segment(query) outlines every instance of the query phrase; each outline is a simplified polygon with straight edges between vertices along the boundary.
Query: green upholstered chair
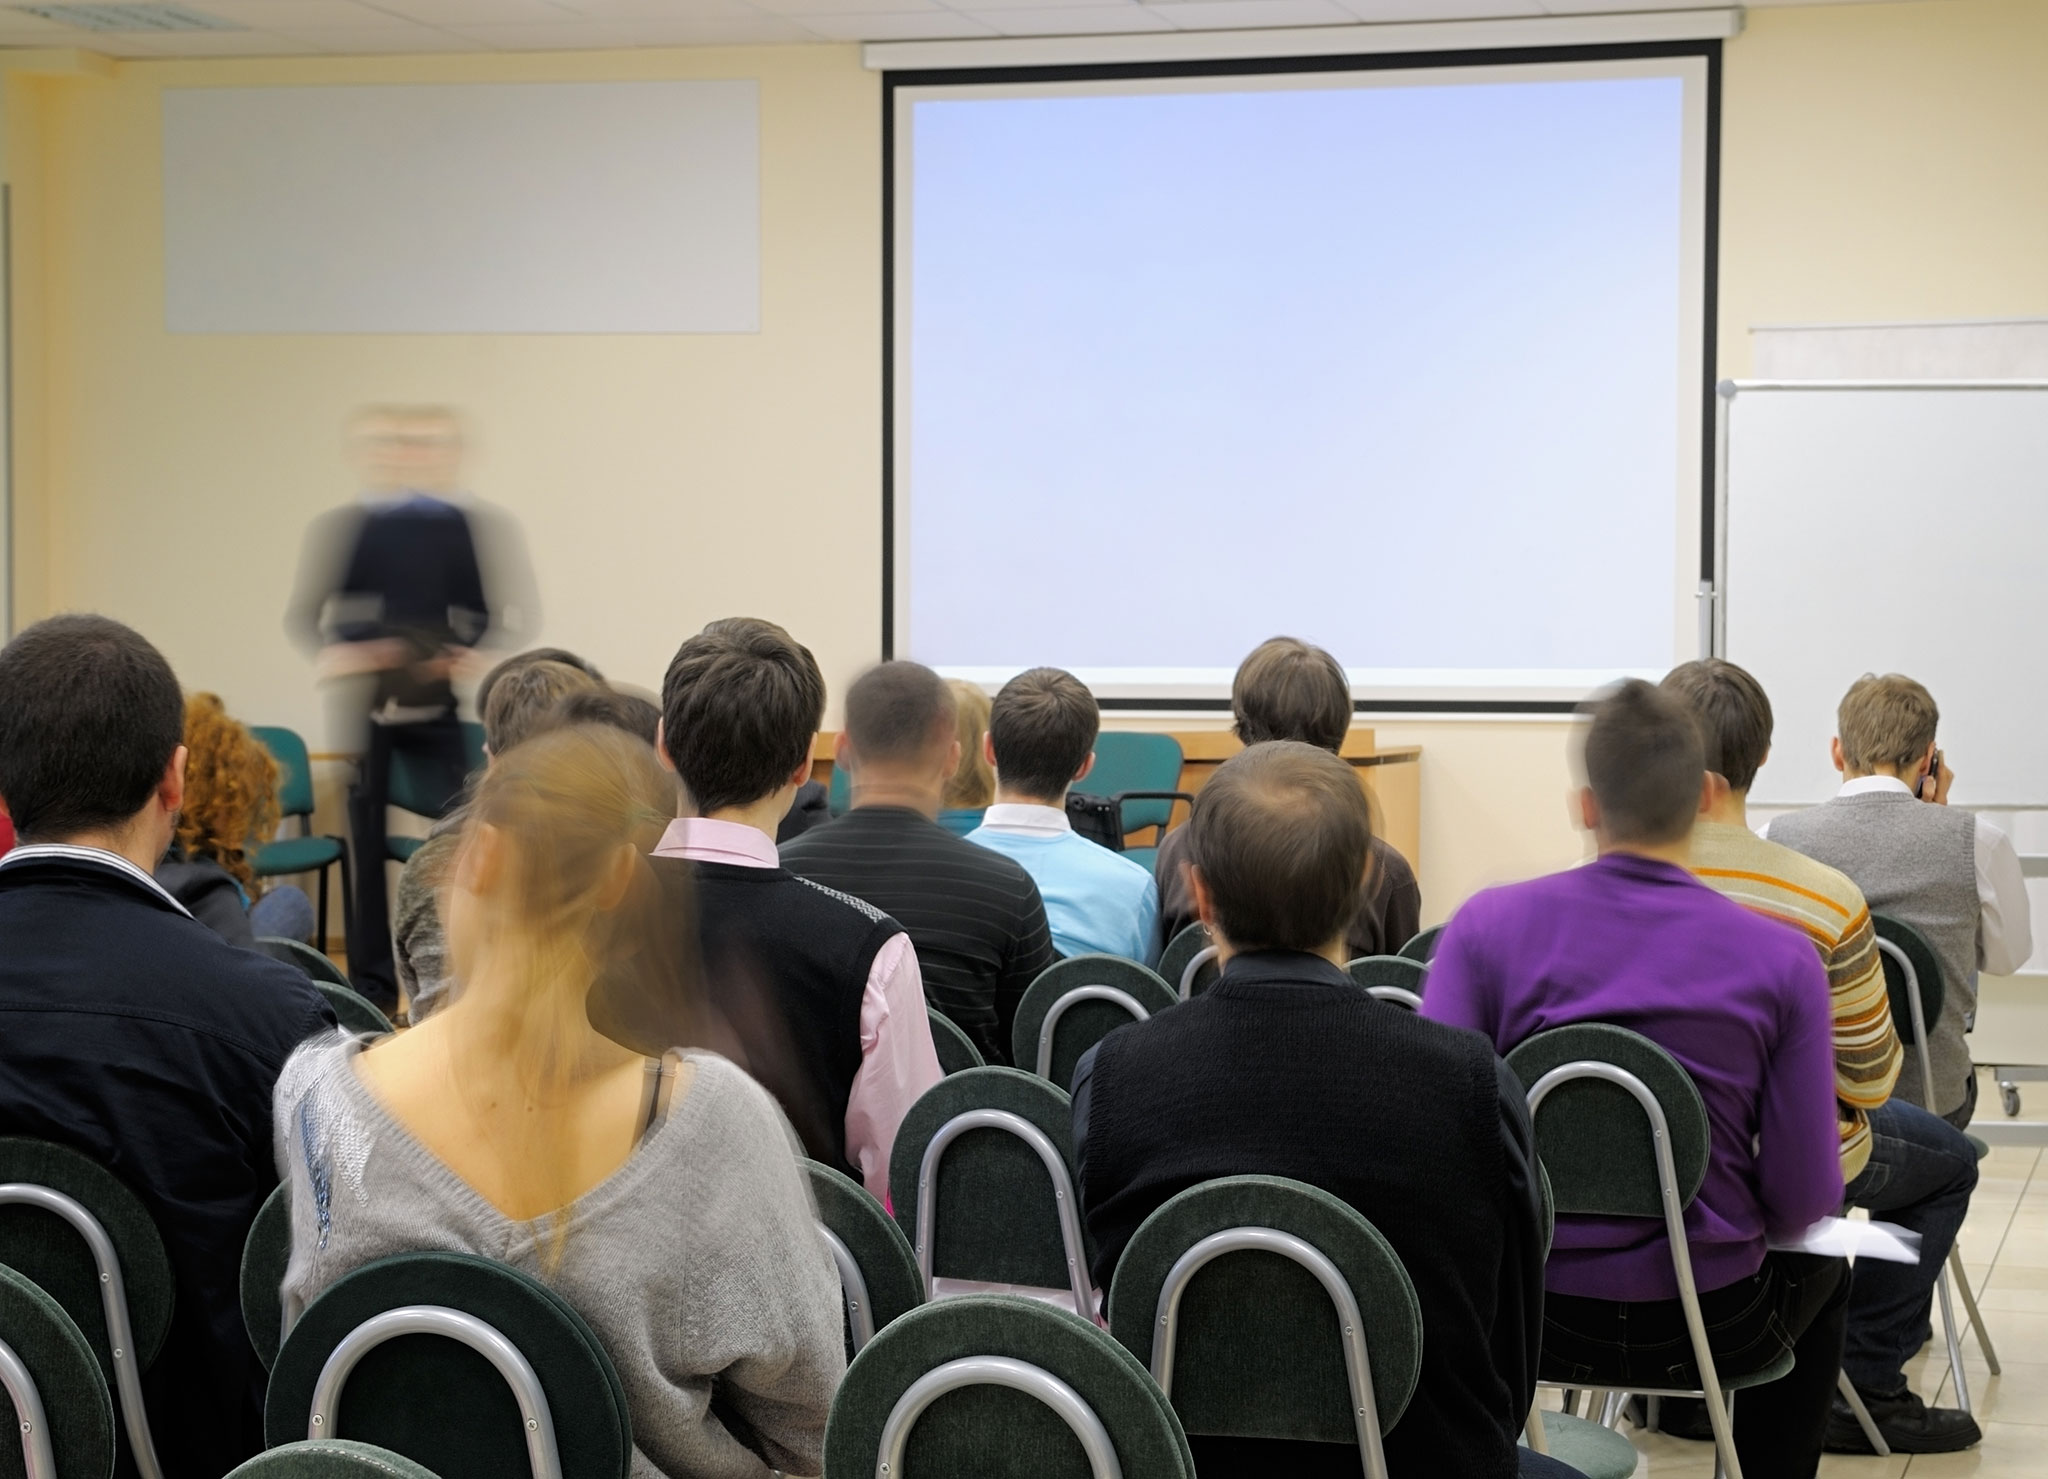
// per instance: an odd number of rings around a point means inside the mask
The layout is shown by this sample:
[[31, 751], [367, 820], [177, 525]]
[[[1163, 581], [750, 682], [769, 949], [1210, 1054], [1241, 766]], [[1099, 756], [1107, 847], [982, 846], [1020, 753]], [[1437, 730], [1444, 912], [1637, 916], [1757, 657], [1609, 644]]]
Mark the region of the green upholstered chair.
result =
[[1399, 1257], [1362, 1215], [1329, 1193], [1283, 1177], [1241, 1176], [1207, 1182], [1180, 1193], [1152, 1213], [1133, 1236], [1119, 1262], [1109, 1298], [1109, 1330], [1133, 1355], [1145, 1360], [1189, 1434], [1358, 1444], [1365, 1474], [1383, 1479], [1387, 1471], [1380, 1435], [1395, 1426], [1413, 1394], [1420, 1368], [1423, 1335], [1419, 1303]]
[[1219, 948], [1212, 944], [1199, 949], [1188, 961], [1182, 970], [1176, 983], [1176, 995], [1184, 1002], [1204, 993], [1219, 980], [1222, 972]]
[[[461, 786], [449, 794], [422, 760], [403, 750], [392, 753], [388, 777], [387, 799], [390, 806], [433, 820], [438, 820], [447, 815], [461, 798]], [[422, 846], [423, 838], [389, 834], [386, 840], [387, 857], [403, 864]], [[482, 766], [480, 726], [476, 727], [474, 741], [469, 723], [464, 723], [465, 748], [472, 774]]]
[[1185, 926], [1168, 941], [1161, 954], [1156, 968], [1159, 975], [1178, 990], [1183, 974], [1194, 957], [1213, 943], [1207, 927], [1198, 920]]
[[834, 818], [844, 815], [851, 807], [851, 784], [849, 768], [835, 762], [827, 786], [827, 813]]
[[985, 1062], [979, 1050], [963, 1029], [939, 1012], [928, 1009], [928, 1013], [934, 1047], [943, 1072], [950, 1075], [968, 1068], [985, 1066]]
[[345, 1440], [320, 1440], [294, 1443], [267, 1450], [234, 1469], [227, 1479], [437, 1479], [431, 1470], [403, 1456], [372, 1445]]
[[894, 1216], [911, 1237], [928, 1299], [961, 1293], [960, 1284], [1032, 1288], [1092, 1316], [1094, 1301], [1089, 1279], [1089, 1254], [1075, 1189], [1069, 1096], [1047, 1080], [1008, 1067], [990, 1066], [951, 1074], [914, 1102], [898, 1129], [891, 1156], [890, 1185]]
[[1423, 962], [1406, 956], [1377, 955], [1357, 958], [1347, 963], [1346, 969], [1355, 982], [1377, 998], [1395, 1003], [1412, 1010], [1419, 1010], [1428, 968]]
[[258, 937], [257, 946], [265, 953], [302, 969], [333, 1010], [339, 1025], [352, 1033], [383, 1035], [395, 1029], [380, 1008], [356, 991], [346, 976], [327, 956], [299, 942], [280, 937]]
[[[1918, 1083], [1907, 1087], [1907, 1098], [1917, 1088], [1922, 1106], [1931, 1109], [1937, 1100], [1928, 1050], [1928, 1024], [1938, 1021], [1945, 1001], [1945, 980], [1940, 959], [1924, 935], [1905, 921], [1873, 911], [1871, 918], [1883, 966], [1893, 1022], [1898, 1036], [1917, 1051]], [[1969, 1413], [1973, 1406], [1949, 1284], [1952, 1279], [1963, 1300], [1968, 1318], [1992, 1376], [2000, 1375], [2002, 1368], [1965, 1272], [1958, 1242], [1952, 1246], [1947, 1267], [1935, 1284], [1940, 1304], [1951, 1375], [1960, 1408]]]
[[113, 1175], [79, 1152], [47, 1142], [23, 1138], [0, 1138], [0, 1262], [38, 1286], [60, 1306], [85, 1338], [122, 1420], [125, 1445], [142, 1479], [161, 1479], [142, 1396], [141, 1379], [161, 1350], [172, 1316], [175, 1288], [171, 1266], [160, 1234], [142, 1201]]
[[594, 1331], [569, 1304], [540, 1281], [502, 1264], [466, 1255], [436, 1252], [396, 1255], [357, 1268], [320, 1294], [293, 1325], [276, 1357], [266, 1397], [265, 1434], [271, 1447], [304, 1439], [348, 1437], [399, 1453], [445, 1479], [502, 1479], [529, 1472], [537, 1479], [627, 1479], [632, 1457], [630, 1418], [620, 1383]]
[[850, 1358], [883, 1327], [924, 1301], [924, 1289], [913, 1249], [897, 1224], [865, 1188], [840, 1172], [814, 1161], [804, 1162], [821, 1230], [839, 1272], [847, 1313]]
[[946, 808], [941, 811], [937, 819], [939, 824], [955, 835], [964, 837], [983, 824], [986, 808]]
[[1557, 1214], [1662, 1219], [1694, 1355], [1690, 1382], [1652, 1389], [1629, 1385], [1620, 1372], [1544, 1376], [1545, 1384], [1608, 1390], [1604, 1422], [1618, 1414], [1623, 1394], [1695, 1396], [1705, 1400], [1722, 1473], [1742, 1479], [1729, 1424], [1735, 1390], [1774, 1381], [1793, 1367], [1790, 1350], [1758, 1371], [1718, 1371], [1701, 1315], [1683, 1217], [1704, 1177], [1709, 1155], [1709, 1126], [1703, 1102], [1690, 1077], [1672, 1056], [1647, 1037], [1610, 1024], [1582, 1023], [1541, 1032], [1513, 1048], [1506, 1059], [1527, 1092], [1541, 1161]]
[[245, 1241], [240, 1267], [239, 1290], [245, 1328], [255, 1352], [267, 1371], [274, 1365], [283, 1334], [282, 1285], [289, 1261], [291, 1232], [288, 1184], [279, 1184], [266, 1199], [253, 1220]]
[[1179, 1422], [1140, 1362], [1093, 1324], [1036, 1301], [982, 1294], [916, 1308], [879, 1333], [852, 1363], [830, 1411], [824, 1470], [835, 1479], [964, 1476], [992, 1479], [1195, 1479], [1194, 1464]]
[[86, 1339], [59, 1303], [26, 1276], [0, 1265], [0, 1420], [17, 1441], [0, 1438], [0, 1476], [12, 1479], [112, 1479], [116, 1450], [114, 1414], [100, 1367]]
[[1073, 1072], [1081, 1056], [1113, 1030], [1177, 1004], [1178, 996], [1163, 978], [1140, 963], [1105, 954], [1086, 954], [1054, 962], [1033, 981], [1018, 1006], [1012, 1029], [1013, 1063], [1070, 1090]]
[[346, 839], [331, 835], [313, 835], [311, 829], [315, 803], [308, 752], [303, 738], [291, 729], [272, 726], [250, 726], [253, 737], [271, 754], [280, 771], [278, 796], [281, 819], [296, 819], [300, 835], [262, 842], [252, 863], [252, 870], [259, 879], [316, 872], [316, 933], [322, 947], [328, 939], [328, 869], [339, 865], [345, 933], [352, 923], [352, 886]]
[[[1127, 835], [1153, 828], [1165, 829], [1177, 801], [1192, 805], [1193, 795], [1179, 789], [1184, 757], [1179, 742], [1168, 734], [1108, 731], [1099, 733], [1094, 747], [1095, 765], [1078, 787], [1085, 792], [1109, 797], [1117, 803], [1123, 832]], [[1126, 848], [1124, 854], [1151, 870], [1156, 862], [1157, 845]]]
[[1432, 959], [1439, 939], [1445, 927], [1443, 923], [1425, 928], [1401, 946], [1397, 954], [1426, 964]]
[[1544, 1410], [1538, 1414], [1542, 1436], [1541, 1450], [1588, 1479], [1631, 1479], [1642, 1465], [1642, 1455], [1624, 1435], [1602, 1424], [1558, 1411]]

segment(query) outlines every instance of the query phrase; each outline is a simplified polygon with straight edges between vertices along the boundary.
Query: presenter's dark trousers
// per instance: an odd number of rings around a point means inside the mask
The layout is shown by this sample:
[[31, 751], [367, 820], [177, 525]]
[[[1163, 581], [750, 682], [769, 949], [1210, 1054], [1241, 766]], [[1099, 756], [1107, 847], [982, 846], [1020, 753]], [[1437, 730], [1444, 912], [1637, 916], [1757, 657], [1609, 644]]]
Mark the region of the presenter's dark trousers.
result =
[[400, 724], [369, 723], [365, 750], [348, 800], [355, 881], [354, 928], [348, 940], [348, 975], [357, 989], [389, 1012], [398, 1003], [389, 915], [386, 857], [386, 817], [393, 763], [405, 765], [411, 782], [409, 799], [432, 807], [432, 816], [443, 814], [459, 795], [466, 779], [467, 761], [460, 723], [452, 712], [432, 719]]
[[[1730, 1375], [1762, 1369], [1789, 1347], [1797, 1360], [1792, 1372], [1774, 1382], [1741, 1390], [1735, 1403], [1733, 1435], [1745, 1479], [1812, 1479], [1817, 1470], [1841, 1366], [1850, 1283], [1846, 1260], [1770, 1252], [1756, 1275], [1700, 1295], [1701, 1312], [1719, 1373]], [[1583, 1388], [1678, 1387], [1697, 1384], [1691, 1347], [1680, 1301], [1620, 1302], [1552, 1293], [1546, 1296], [1541, 1377]]]

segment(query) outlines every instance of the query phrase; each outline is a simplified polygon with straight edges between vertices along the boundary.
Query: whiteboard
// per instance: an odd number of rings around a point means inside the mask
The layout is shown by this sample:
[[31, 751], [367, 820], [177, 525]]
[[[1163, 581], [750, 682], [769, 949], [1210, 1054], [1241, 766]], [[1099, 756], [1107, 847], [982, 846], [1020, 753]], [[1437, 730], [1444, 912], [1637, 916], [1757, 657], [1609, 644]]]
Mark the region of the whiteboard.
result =
[[626, 333], [756, 332], [759, 327], [759, 86], [740, 81], [165, 89], [162, 107], [166, 327], [173, 333]]
[[1840, 785], [1829, 758], [1837, 703], [1863, 672], [1903, 672], [1927, 685], [1941, 711], [1939, 741], [1957, 774], [1953, 800], [1983, 807], [2048, 807], [2048, 682], [2039, 645], [2048, 628], [2048, 382], [1732, 383], [1722, 386], [1720, 652], [1758, 677], [1775, 711], [1774, 751], [1752, 790], [1758, 805], [1818, 803]]

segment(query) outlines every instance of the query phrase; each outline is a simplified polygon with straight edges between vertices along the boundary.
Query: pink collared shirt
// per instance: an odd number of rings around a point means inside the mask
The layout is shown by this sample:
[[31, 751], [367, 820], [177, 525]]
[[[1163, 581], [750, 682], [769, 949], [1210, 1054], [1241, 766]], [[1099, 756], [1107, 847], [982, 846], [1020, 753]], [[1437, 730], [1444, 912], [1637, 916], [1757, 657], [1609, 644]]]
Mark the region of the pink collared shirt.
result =
[[[860, 1169], [866, 1189], [887, 1205], [890, 1157], [898, 1127], [912, 1103], [943, 1076], [932, 1040], [918, 961], [907, 933], [898, 932], [876, 952], [865, 987], [858, 1021], [863, 1062], [851, 1086], [844, 1124], [848, 1159]], [[653, 854], [657, 856], [745, 867], [779, 868], [779, 855], [772, 837], [746, 824], [706, 818], [681, 818], [670, 823]]]

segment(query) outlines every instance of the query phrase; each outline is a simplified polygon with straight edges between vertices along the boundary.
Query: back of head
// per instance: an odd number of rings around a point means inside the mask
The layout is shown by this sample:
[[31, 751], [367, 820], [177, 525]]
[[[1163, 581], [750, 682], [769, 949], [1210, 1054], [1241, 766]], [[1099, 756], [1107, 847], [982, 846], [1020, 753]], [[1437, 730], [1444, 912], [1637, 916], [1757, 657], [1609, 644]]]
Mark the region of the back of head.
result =
[[1590, 705], [1591, 723], [1584, 736], [1583, 757], [1586, 779], [1599, 807], [1601, 835], [1610, 844], [1657, 846], [1676, 842], [1690, 834], [1700, 805], [1705, 768], [1704, 750], [1698, 723], [1684, 698], [1638, 679], [1630, 679], [1614, 686]]
[[827, 690], [814, 656], [778, 625], [752, 619], [732, 619], [686, 639], [671, 662], [662, 686], [663, 745], [700, 814], [753, 803], [776, 792], [807, 762], [824, 713]]
[[951, 744], [955, 734], [956, 700], [952, 689], [933, 670], [912, 661], [896, 660], [879, 663], [861, 674], [846, 691], [844, 731], [858, 766], [912, 764], [931, 758]]
[[528, 650], [503, 659], [487, 672], [478, 687], [475, 701], [478, 714], [482, 716], [487, 710], [491, 696], [498, 684], [507, 676], [525, 666], [540, 662], [553, 662], [579, 669], [597, 683], [604, 682], [603, 676], [594, 665], [576, 654], [557, 647], [541, 647]]
[[501, 757], [534, 733], [561, 701], [572, 694], [597, 689], [597, 682], [576, 666], [545, 660], [528, 662], [502, 675], [491, 689], [483, 710], [485, 742], [493, 757]]
[[247, 890], [255, 884], [248, 849], [274, 832], [278, 821], [277, 786], [279, 771], [274, 759], [245, 726], [230, 716], [218, 695], [198, 692], [186, 703], [184, 741], [188, 751], [184, 797], [175, 834], [188, 857], [210, 859], [226, 869]]
[[147, 805], [183, 738], [183, 696], [169, 664], [149, 642], [125, 625], [96, 615], [68, 615], [48, 619], [23, 630], [0, 650], [0, 797], [22, 842], [54, 841], [127, 823]]
[[1747, 793], [1770, 748], [1774, 721], [1769, 701], [1757, 680], [1747, 671], [1721, 658], [1690, 661], [1670, 671], [1658, 686], [1682, 699], [1690, 707], [1701, 732], [1705, 769], [1723, 777], [1733, 792]]
[[994, 775], [985, 754], [983, 741], [989, 725], [991, 701], [980, 685], [961, 679], [950, 679], [947, 685], [954, 695], [956, 711], [956, 734], [961, 746], [960, 760], [944, 792], [943, 803], [946, 808], [975, 810], [987, 807], [994, 797]]
[[661, 714], [659, 707], [644, 697], [608, 688], [595, 687], [570, 693], [558, 703], [549, 718], [550, 725], [601, 724], [640, 738], [651, 747], [656, 744]]
[[1358, 910], [1372, 837], [1369, 804], [1352, 769], [1325, 748], [1294, 741], [1273, 741], [1253, 745], [1226, 761], [1198, 792], [1189, 826], [1191, 848], [1214, 910], [1216, 926], [1235, 951], [1268, 950], [1320, 951], [1342, 935]]
[[1881, 766], [1899, 770], [1910, 770], [1922, 760], [1935, 740], [1940, 711], [1928, 690], [1914, 679], [1898, 674], [1864, 675], [1853, 684], [1838, 706], [1837, 729], [1846, 768], [1857, 773], [1869, 773]]
[[1062, 798], [1093, 750], [1099, 730], [1099, 708], [1093, 694], [1072, 674], [1056, 668], [1043, 667], [1027, 670], [1008, 681], [992, 701], [989, 728], [998, 780], [1007, 793], [1054, 802]]
[[1353, 704], [1349, 683], [1343, 668], [1328, 651], [1291, 637], [1276, 637], [1261, 644], [1241, 663], [1232, 683], [1232, 706], [1237, 736], [1247, 745], [1276, 740], [1298, 740], [1336, 753], [1351, 725]]

